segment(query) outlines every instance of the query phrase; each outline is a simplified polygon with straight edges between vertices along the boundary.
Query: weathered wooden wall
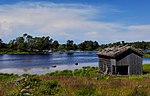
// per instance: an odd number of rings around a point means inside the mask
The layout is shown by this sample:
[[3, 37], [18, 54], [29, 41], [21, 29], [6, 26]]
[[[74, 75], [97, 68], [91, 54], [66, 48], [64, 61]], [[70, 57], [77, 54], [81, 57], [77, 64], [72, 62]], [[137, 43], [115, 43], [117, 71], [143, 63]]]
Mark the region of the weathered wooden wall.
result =
[[108, 73], [112, 72], [111, 71], [111, 60], [107, 58], [98, 58], [100, 59], [99, 62], [99, 66], [100, 72], [105, 72], [106, 70], [106, 65], [108, 68]]
[[131, 53], [129, 54], [123, 58], [119, 60], [117, 60], [116, 65], [117, 66], [121, 66], [128, 65], [129, 67], [129, 73], [130, 75], [135, 74], [142, 74], [142, 57], [139, 56], [133, 53]]
[[133, 74], [142, 74], [142, 57], [139, 56], [132, 53], [130, 56], [130, 61], [131, 63], [129, 67], [130, 68], [130, 72], [131, 76]]
[[114, 58], [99, 57], [100, 61], [99, 59], [99, 64], [100, 72], [103, 73], [106, 71], [106, 67], [107, 65], [108, 69], [107, 73], [116, 74], [117, 74], [116, 71], [115, 72], [113, 71], [116, 70], [117, 69], [113, 69], [117, 67], [114, 66], [128, 66], [128, 75], [132, 75], [136, 74], [134, 75], [138, 74], [142, 74], [142, 56], [140, 56], [129, 50], [130, 51], [127, 51]]

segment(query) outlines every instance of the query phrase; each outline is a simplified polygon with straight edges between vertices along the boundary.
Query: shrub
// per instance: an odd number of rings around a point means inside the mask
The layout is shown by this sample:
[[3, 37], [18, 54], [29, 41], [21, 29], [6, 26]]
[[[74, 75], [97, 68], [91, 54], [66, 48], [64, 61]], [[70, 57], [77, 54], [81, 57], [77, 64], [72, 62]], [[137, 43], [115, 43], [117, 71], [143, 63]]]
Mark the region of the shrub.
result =
[[70, 70], [63, 70], [65, 71], [60, 71], [58, 74], [58, 76], [73, 76], [73, 72]]
[[74, 76], [80, 76], [80, 75], [82, 71], [82, 69], [75, 69], [73, 72]]
[[0, 73], [0, 81], [6, 81], [16, 79], [18, 76], [19, 75], [7, 74]]
[[25, 75], [26, 77], [25, 83], [24, 81], [20, 86], [21, 87], [19, 95], [24, 96], [24, 94], [29, 94], [35, 96], [45, 96], [54, 95], [60, 92], [61, 88], [57, 81], [55, 80], [48, 80], [46, 81], [42, 80], [44, 81], [40, 80], [37, 76], [28, 75]]
[[142, 75], [132, 75], [128, 77], [130, 78], [128, 79], [133, 80], [141, 80], [143, 78]]
[[49, 81], [45, 81], [41, 82], [37, 90], [39, 90], [33, 94], [36, 95], [41, 95], [39, 96], [44, 95], [42, 96], [49, 95], [47, 96], [51, 95], [52, 95], [52, 96], [61, 92], [62, 88], [61, 87], [56, 80], [47, 80]]
[[94, 88], [81, 88], [77, 90], [75, 94], [77, 95], [75, 96], [89, 96], [93, 95], [94, 96], [95, 90]]
[[56, 71], [54, 72], [48, 73], [45, 75], [50, 76], [58, 76], [59, 72], [60, 71]]
[[109, 78], [110, 77], [106, 74], [99, 74], [97, 77], [98, 80], [108, 80]]
[[150, 72], [150, 64], [143, 64], [143, 74], [149, 74]]
[[27, 87], [32, 88], [36, 86], [38, 86], [38, 85], [41, 80], [37, 77], [29, 77], [27, 78], [26, 78], [25, 82], [22, 83], [21, 86], [23, 88]]

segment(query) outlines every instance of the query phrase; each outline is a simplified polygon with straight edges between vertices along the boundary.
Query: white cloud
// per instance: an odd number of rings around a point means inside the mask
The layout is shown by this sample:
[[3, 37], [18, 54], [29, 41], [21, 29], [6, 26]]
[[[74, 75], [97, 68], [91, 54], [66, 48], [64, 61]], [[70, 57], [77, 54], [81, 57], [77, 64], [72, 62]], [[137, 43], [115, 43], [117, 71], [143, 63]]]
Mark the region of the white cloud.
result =
[[0, 32], [1, 30], [0, 35], [6, 35], [11, 33], [12, 31], [12, 27], [11, 23], [5, 21], [1, 21], [0, 24]]
[[133, 26], [129, 26], [129, 29], [133, 31], [139, 31], [146, 32], [150, 32], [150, 25], [131, 25]]
[[[148, 34], [150, 35], [149, 31], [150, 25], [141, 25], [137, 26], [133, 25], [128, 26], [126, 25], [113, 22], [104, 22], [93, 20], [94, 19], [103, 17], [108, 12], [119, 12], [111, 7], [107, 6], [94, 7], [89, 5], [75, 4], [59, 4], [44, 2], [21, 2], [23, 3], [19, 3], [11, 5], [1, 5], [0, 8], [0, 37], [7, 38], [11, 35], [12, 37], [17, 35], [21, 35], [26, 32], [26, 33], [34, 35], [34, 36], [39, 35], [43, 36], [44, 35], [49, 35], [55, 39], [56, 39], [63, 42], [67, 40], [68, 39], [72, 39], [78, 41], [76, 42], [80, 42], [84, 40], [95, 40], [105, 42], [112, 42], [120, 40], [130, 41], [139, 40], [148, 40]], [[13, 38], [8, 38], [11, 39]]]

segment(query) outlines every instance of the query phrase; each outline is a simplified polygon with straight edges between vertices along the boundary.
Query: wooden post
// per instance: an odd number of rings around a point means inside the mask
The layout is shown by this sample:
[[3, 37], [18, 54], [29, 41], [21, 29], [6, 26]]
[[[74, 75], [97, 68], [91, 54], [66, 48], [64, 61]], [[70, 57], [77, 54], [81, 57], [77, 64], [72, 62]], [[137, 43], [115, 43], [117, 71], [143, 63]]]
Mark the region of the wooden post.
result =
[[115, 75], [117, 75], [117, 66], [115, 66]]
[[111, 65], [111, 75], [113, 75], [113, 65]]
[[130, 75], [130, 66], [128, 64], [128, 75]]

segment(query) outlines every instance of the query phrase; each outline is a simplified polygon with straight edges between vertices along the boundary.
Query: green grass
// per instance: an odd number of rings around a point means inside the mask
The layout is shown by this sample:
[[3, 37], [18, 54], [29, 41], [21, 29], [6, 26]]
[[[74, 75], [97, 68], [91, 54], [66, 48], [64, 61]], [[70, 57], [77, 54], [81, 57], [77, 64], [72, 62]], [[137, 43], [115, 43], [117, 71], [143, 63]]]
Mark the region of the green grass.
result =
[[150, 74], [150, 64], [143, 64], [143, 74]]
[[[148, 73], [142, 75], [122, 76], [114, 76], [112, 77], [107, 75], [103, 75], [97, 74], [98, 71], [98, 67], [93, 67], [87, 66], [89, 67], [83, 67], [82, 69], [70, 70], [58, 71], [50, 73], [48, 73], [44, 75], [31, 75], [25, 74], [21, 76], [10, 74], [0, 74], [0, 96], [28, 96], [26, 95], [33, 96], [83, 96], [149, 96], [150, 94], [150, 75], [146, 75], [150, 73], [150, 65], [148, 64], [144, 64], [143, 67], [143, 72], [147, 72]], [[16, 82], [19, 78], [23, 78], [22, 77], [26, 78], [21, 82]]]
[[150, 58], [150, 54], [149, 53], [145, 53], [143, 57], [144, 58]]

